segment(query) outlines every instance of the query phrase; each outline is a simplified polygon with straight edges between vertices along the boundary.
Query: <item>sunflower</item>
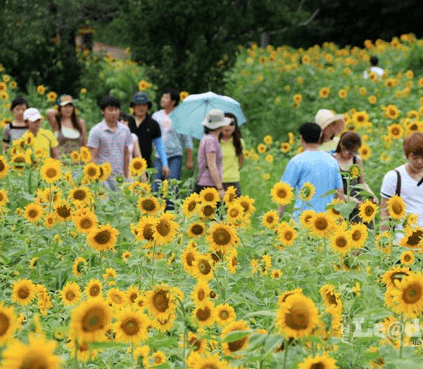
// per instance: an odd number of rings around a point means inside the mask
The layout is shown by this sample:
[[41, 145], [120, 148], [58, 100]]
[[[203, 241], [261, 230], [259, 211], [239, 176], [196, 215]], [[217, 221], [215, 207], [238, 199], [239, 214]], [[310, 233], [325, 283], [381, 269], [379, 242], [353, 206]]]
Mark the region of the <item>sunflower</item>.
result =
[[229, 367], [227, 361], [220, 359], [219, 354], [212, 354], [207, 352], [203, 353], [197, 352], [192, 352], [187, 359], [188, 369], [228, 369]]
[[142, 91], [146, 90], [151, 87], [151, 84], [148, 82], [144, 80], [140, 80], [138, 83], [138, 87], [140, 91]]
[[334, 227], [334, 222], [333, 218], [326, 213], [321, 212], [319, 213], [315, 213], [309, 221], [310, 223], [310, 228], [311, 230], [316, 236], [321, 237], [328, 237], [332, 231]]
[[340, 220], [343, 219], [343, 215], [336, 209], [336, 206], [339, 204], [345, 204], [345, 201], [342, 200], [337, 198], [334, 198], [331, 203], [327, 206], [327, 213], [336, 220]]
[[137, 205], [139, 210], [144, 214], [153, 214], [161, 210], [160, 204], [159, 203], [156, 197], [152, 196], [148, 196], [144, 197], [140, 196]]
[[407, 267], [403, 267], [397, 266], [397, 267], [390, 269], [384, 273], [381, 279], [381, 282], [386, 285], [387, 288], [392, 288], [396, 286], [400, 281], [411, 274], [411, 270]]
[[360, 165], [356, 164], [352, 164], [348, 170], [348, 172], [351, 178], [359, 178], [361, 176], [362, 172]]
[[300, 216], [300, 223], [302, 226], [303, 227], [307, 229], [312, 229], [312, 223], [311, 221], [312, 219], [316, 214], [317, 213], [313, 210], [310, 209], [303, 211]]
[[355, 223], [351, 225], [350, 233], [351, 237], [351, 246], [356, 249], [362, 248], [364, 245], [366, 241], [368, 235], [367, 226], [361, 223]]
[[166, 316], [167, 317], [161, 318], [155, 318], [152, 322], [153, 327], [163, 333], [168, 332], [174, 327], [174, 322], [176, 318], [176, 314], [175, 313], [171, 313]]
[[123, 307], [126, 303], [127, 299], [125, 293], [117, 288], [113, 288], [108, 291], [107, 296], [107, 300], [112, 307]]
[[147, 163], [145, 159], [143, 158], [133, 158], [130, 163], [129, 166], [129, 173], [132, 179], [138, 176], [142, 176], [145, 171], [147, 168]]
[[236, 189], [234, 186], [230, 186], [226, 189], [225, 194], [223, 199], [226, 206], [228, 207], [234, 203], [237, 197]]
[[330, 88], [328, 87], [324, 87], [319, 90], [319, 95], [320, 97], [325, 99], [329, 97], [330, 92]]
[[67, 282], [66, 284], [60, 292], [60, 296], [65, 306], [73, 305], [79, 301], [81, 297], [81, 291], [79, 286], [74, 282]]
[[262, 154], [263, 153], [266, 151], [266, 146], [263, 144], [259, 144], [257, 147], [257, 151]]
[[131, 192], [144, 195], [150, 193], [151, 191], [151, 186], [149, 183], [137, 181], [133, 181], [128, 187], [128, 188]]
[[60, 221], [67, 221], [71, 219], [72, 215], [72, 209], [67, 201], [60, 201], [54, 204], [56, 219]]
[[404, 131], [401, 125], [397, 124], [393, 124], [388, 127], [388, 135], [394, 139], [399, 139], [403, 137]]
[[47, 227], [45, 228], [51, 229], [56, 223], [56, 216], [54, 212], [50, 212], [52, 213], [47, 213], [44, 218], [44, 225]]
[[100, 173], [100, 169], [98, 165], [94, 163], [89, 163], [84, 166], [83, 171], [84, 175], [84, 179], [89, 182], [95, 181], [95, 180], [99, 179]]
[[236, 223], [237, 221], [241, 221], [243, 217], [244, 213], [243, 207], [238, 203], [236, 202], [228, 206], [226, 213], [227, 220], [232, 224]]
[[76, 151], [72, 151], [70, 155], [71, 157], [72, 162], [76, 163], [80, 161], [81, 158], [80, 153]]
[[174, 221], [175, 216], [171, 213], [166, 212], [159, 218], [158, 218], [153, 226], [153, 237], [157, 245], [162, 245], [171, 242], [175, 237], [180, 224]]
[[291, 149], [291, 145], [287, 142], [282, 142], [280, 146], [280, 150], [284, 153], [288, 153], [290, 150]]
[[200, 206], [199, 210], [199, 214], [201, 219], [214, 219], [216, 207], [212, 205], [208, 204], [209, 205], [204, 205]]
[[375, 243], [378, 249], [387, 254], [391, 254], [392, 250], [393, 240], [393, 235], [389, 232], [385, 231], [377, 235], [375, 239]]
[[215, 321], [216, 317], [215, 312], [215, 308], [212, 302], [205, 300], [201, 305], [197, 306], [193, 312], [193, 316], [198, 323], [199, 327], [203, 328], [204, 327], [211, 326]]
[[21, 306], [26, 306], [31, 303], [35, 296], [35, 286], [31, 280], [25, 279], [20, 279], [13, 284], [12, 289], [12, 301], [16, 302]]
[[401, 220], [405, 215], [405, 204], [403, 200], [400, 196], [397, 195], [393, 195], [387, 202], [387, 207], [390, 217], [395, 220]]
[[187, 232], [190, 237], [196, 238], [200, 237], [205, 234], [206, 228], [204, 223], [200, 222], [194, 222], [190, 224], [190, 225]]
[[185, 100], [189, 95], [190, 94], [186, 91], [181, 91], [179, 95], [180, 95], [180, 100], [181, 102]]
[[378, 205], [374, 203], [370, 200], [366, 200], [366, 201], [359, 205], [359, 215], [364, 222], [369, 223], [373, 221], [375, 217], [378, 210]]
[[72, 220], [79, 233], [84, 233], [84, 234], [88, 233], [93, 229], [97, 227], [97, 218], [95, 214], [88, 210], [84, 209], [84, 210], [80, 209], [75, 212], [72, 217]]
[[132, 285], [126, 291], [127, 301], [131, 304], [135, 304], [135, 302], [137, 299], [141, 294], [140, 290], [136, 286]]
[[149, 312], [154, 318], [159, 319], [166, 319], [169, 315], [175, 311], [176, 307], [176, 298], [172, 294], [169, 287], [167, 285], [161, 284], [162, 285], [155, 286], [152, 291], [147, 291], [145, 294], [145, 305]]
[[200, 201], [200, 195], [196, 193], [192, 193], [192, 194], [185, 198], [182, 205], [182, 210], [183, 214], [187, 217], [191, 217], [192, 216], [196, 213], [198, 209], [198, 205]]
[[401, 281], [396, 283], [395, 287], [391, 287], [392, 300], [392, 304], [391, 308], [395, 313], [402, 314], [407, 318], [418, 318], [423, 312], [423, 277], [419, 272], [405, 277]]
[[255, 209], [256, 209], [254, 205], [255, 201], [256, 200], [251, 198], [247, 195], [245, 195], [238, 198], [237, 202], [238, 203], [243, 207], [244, 215], [248, 216], [254, 213]]
[[216, 205], [219, 201], [219, 194], [216, 188], [212, 187], [208, 187], [201, 190], [201, 191], [199, 195], [200, 196], [200, 200], [203, 205], [209, 205], [216, 206]]
[[193, 263], [198, 256], [199, 255], [197, 250], [193, 243], [189, 243], [186, 248], [183, 252], [181, 256], [181, 261], [183, 265], [185, 271], [192, 275], [194, 274], [195, 270]]
[[66, 345], [70, 350], [72, 358], [75, 358], [75, 353], [76, 353], [77, 358], [80, 362], [84, 363], [91, 359], [92, 361], [96, 358], [98, 354], [98, 350], [92, 349], [88, 343], [82, 342], [75, 342], [75, 340], [71, 338], [70, 338]]
[[208, 282], [200, 281], [198, 283], [193, 290], [191, 295], [195, 304], [198, 306], [203, 306], [209, 300], [209, 296], [211, 291], [207, 283]]
[[51, 158], [47, 158], [43, 164], [40, 170], [40, 174], [42, 179], [47, 183], [49, 184], [53, 183], [57, 181], [61, 178], [62, 174], [61, 168], [61, 164], [58, 160]]
[[90, 280], [87, 284], [84, 291], [87, 297], [90, 298], [102, 297], [103, 286], [101, 282], [97, 279], [90, 279]]
[[7, 175], [9, 168], [9, 166], [7, 162], [5, 157], [0, 155], [0, 180]]
[[5, 206], [9, 201], [6, 190], [5, 189], [1, 189], [0, 192], [0, 207]]
[[369, 159], [371, 155], [371, 151], [370, 147], [366, 145], [362, 145], [359, 150], [359, 153], [363, 160], [365, 160]]
[[337, 369], [338, 367], [335, 360], [325, 354], [321, 356], [309, 357], [305, 359], [305, 360], [298, 364], [298, 369]]
[[54, 351], [57, 345], [57, 341], [47, 341], [44, 335], [37, 335], [33, 333], [29, 333], [28, 338], [28, 344], [24, 344], [17, 340], [13, 340], [2, 353], [2, 367], [12, 369], [32, 368], [59, 369], [61, 366], [62, 359], [58, 356], [54, 355]]
[[80, 159], [85, 163], [89, 163], [92, 158], [91, 154], [88, 148], [84, 146], [81, 146], [80, 151]]
[[294, 197], [294, 193], [292, 188], [289, 184], [282, 182], [277, 182], [273, 187], [271, 191], [272, 201], [273, 201], [280, 205], [287, 205], [292, 201]]
[[373, 105], [374, 104], [377, 102], [377, 97], [373, 95], [370, 95], [368, 99], [369, 103]]
[[81, 342], [89, 342], [104, 341], [106, 338], [106, 332], [110, 329], [110, 325], [112, 316], [111, 309], [106, 301], [97, 297], [81, 303], [79, 306], [72, 311], [70, 327], [71, 331], [71, 336], [77, 339]]
[[223, 223], [214, 222], [211, 229], [209, 230], [209, 234], [206, 239], [213, 250], [220, 252], [224, 254], [230, 249], [237, 245], [239, 243], [239, 239], [237, 235], [235, 230], [229, 226]]
[[112, 168], [110, 163], [109, 162], [105, 162], [100, 165], [99, 166], [100, 174], [98, 178], [98, 179], [100, 182], [104, 182], [112, 173]]
[[419, 227], [414, 227], [416, 228], [409, 228], [405, 230], [405, 232], [404, 237], [400, 240], [400, 244], [401, 246], [413, 249], [419, 248], [423, 250], [423, 228]]
[[351, 233], [349, 232], [345, 232], [343, 227], [338, 226], [333, 236], [331, 236], [330, 243], [333, 250], [338, 253], [344, 255], [348, 253], [352, 247]]
[[156, 219], [152, 217], [141, 217], [138, 226], [134, 228], [135, 234], [135, 239], [138, 241], [147, 241], [143, 246], [143, 248], [148, 248], [153, 246], [154, 244], [154, 228], [156, 221]]
[[297, 237], [297, 234], [295, 230], [290, 224], [286, 222], [283, 222], [279, 224], [277, 232], [278, 232], [279, 239], [282, 245], [285, 246], [292, 246], [294, 242]]
[[385, 113], [387, 117], [393, 120], [397, 118], [399, 116], [399, 112], [397, 107], [395, 105], [389, 104], [386, 108]]
[[298, 195], [301, 200], [304, 201], [310, 201], [315, 193], [315, 186], [309, 182], [306, 182], [301, 188]]
[[72, 271], [73, 275], [77, 277], [82, 275], [82, 271], [85, 265], [87, 265], [87, 263], [86, 259], [82, 257], [78, 257], [75, 261], [72, 267]]
[[196, 278], [201, 281], [208, 281], [213, 278], [213, 262], [210, 256], [206, 255], [197, 254], [192, 262], [193, 268], [193, 272]]
[[215, 313], [216, 317], [216, 321], [219, 326], [224, 327], [235, 320], [236, 318], [236, 314], [234, 308], [228, 304], [221, 304], [217, 306], [216, 305]]
[[113, 250], [116, 244], [117, 240], [117, 236], [119, 235], [119, 231], [107, 224], [90, 230], [87, 236], [87, 240], [89, 245], [98, 251], [109, 250]]
[[[230, 355], [235, 353], [244, 349], [248, 346], [248, 339], [249, 341], [248, 335], [245, 336], [232, 342], [222, 342], [222, 350], [225, 355]], [[222, 330], [221, 337], [223, 341], [224, 341], [227, 336], [232, 332], [237, 331], [248, 331], [250, 328], [248, 324], [245, 321], [242, 320], [238, 321], [234, 321], [230, 323]]]
[[17, 319], [13, 307], [6, 307], [3, 302], [0, 302], [0, 345], [7, 343], [11, 338], [13, 334], [17, 327], [16, 321]]
[[271, 229], [271, 230], [275, 228], [276, 225], [279, 221], [279, 217], [276, 211], [269, 211], [264, 214], [262, 219], [262, 223], [266, 228]]
[[198, 333], [194, 333], [190, 331], [188, 333], [188, 346], [190, 347], [191, 351], [191, 352], [189, 356], [190, 359], [193, 355], [191, 354], [201, 354], [205, 352], [207, 348], [207, 340], [203, 339], [200, 338]]
[[27, 220], [32, 223], [37, 222], [42, 216], [43, 212], [43, 208], [38, 204], [34, 203], [29, 203], [31, 204], [26, 205], [24, 215]]
[[93, 196], [90, 189], [86, 187], [79, 187], [72, 189], [69, 193], [68, 197], [76, 206], [88, 205], [92, 202]]
[[406, 251], [401, 254], [400, 259], [401, 263], [408, 266], [409, 265], [413, 264], [415, 259], [413, 252], [407, 251]]
[[334, 290], [334, 286], [329, 284], [326, 284], [321, 287], [319, 291], [322, 297], [323, 301], [326, 306], [331, 307], [342, 308], [342, 301], [339, 296], [339, 293], [335, 292]]

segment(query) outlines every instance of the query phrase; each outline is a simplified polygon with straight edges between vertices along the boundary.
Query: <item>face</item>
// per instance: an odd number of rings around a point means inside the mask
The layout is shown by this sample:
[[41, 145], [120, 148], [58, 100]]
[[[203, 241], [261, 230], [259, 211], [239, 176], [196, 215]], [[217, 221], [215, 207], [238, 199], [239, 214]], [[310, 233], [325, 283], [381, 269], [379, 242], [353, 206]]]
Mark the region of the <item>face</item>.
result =
[[121, 123], [125, 125], [126, 126], [130, 125], [129, 124], [129, 122], [127, 120], [121, 119], [120, 122]]
[[37, 135], [38, 132], [41, 127], [41, 119], [35, 120], [37, 121], [32, 122], [28, 120], [27, 122], [28, 128], [34, 135]]
[[234, 133], [236, 128], [235, 126], [235, 122], [233, 121], [227, 126], [222, 127], [222, 132], [225, 137], [230, 137]]
[[62, 106], [60, 107], [61, 115], [66, 118], [70, 118], [71, 117], [74, 110], [74, 108], [72, 104], [68, 104], [64, 106]]
[[106, 122], [111, 123], [115, 122], [118, 120], [120, 113], [120, 109], [116, 107], [112, 106], [107, 106], [102, 112], [103, 115]]
[[418, 172], [423, 171], [423, 156], [417, 155], [413, 153], [409, 153], [408, 157], [407, 157], [409, 165], [410, 165], [413, 170], [413, 171]]
[[352, 158], [355, 155], [357, 155], [359, 148], [358, 146], [351, 148], [347, 148], [343, 145], [341, 143], [341, 152], [344, 157], [348, 159]]
[[332, 123], [324, 129], [324, 135], [327, 137], [332, 137], [337, 135], [341, 132], [339, 130], [341, 127], [337, 120], [336, 121]]
[[147, 114], [148, 108], [149, 110], [148, 104], [137, 104], [133, 106], [134, 113], [136, 117], [143, 117]]
[[26, 109], [27, 109], [27, 105], [25, 104], [20, 104], [14, 107], [13, 112], [15, 119], [15, 120], [20, 121], [24, 120], [23, 119], [23, 116]]
[[175, 102], [171, 100], [171, 95], [168, 93], [165, 94], [164, 93], [161, 99], [161, 107], [164, 109], [173, 108]]

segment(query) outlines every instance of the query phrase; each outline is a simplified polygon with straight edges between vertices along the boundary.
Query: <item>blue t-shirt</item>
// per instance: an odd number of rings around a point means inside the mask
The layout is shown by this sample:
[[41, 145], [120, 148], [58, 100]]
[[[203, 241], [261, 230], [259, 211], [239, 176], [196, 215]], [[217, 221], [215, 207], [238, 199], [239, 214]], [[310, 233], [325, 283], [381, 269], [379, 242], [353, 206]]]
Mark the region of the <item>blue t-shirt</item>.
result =
[[[291, 185], [296, 191], [297, 196], [304, 183], [309, 182], [314, 185], [316, 191], [309, 203], [305, 203], [297, 197], [295, 208], [304, 210], [311, 209], [317, 212], [321, 212], [325, 211], [325, 207], [334, 199], [335, 195], [333, 194], [324, 197], [320, 197], [331, 190], [336, 190], [343, 187], [342, 179], [336, 159], [324, 151], [305, 151], [297, 155], [289, 161], [280, 182], [285, 182]], [[298, 216], [300, 210], [296, 210], [293, 215]]]

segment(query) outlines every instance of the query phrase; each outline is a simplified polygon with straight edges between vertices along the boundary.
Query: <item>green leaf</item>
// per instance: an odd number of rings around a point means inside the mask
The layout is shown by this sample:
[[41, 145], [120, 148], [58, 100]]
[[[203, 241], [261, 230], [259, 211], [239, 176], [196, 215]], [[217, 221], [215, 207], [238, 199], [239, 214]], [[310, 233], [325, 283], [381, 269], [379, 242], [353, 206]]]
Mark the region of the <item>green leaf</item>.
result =
[[255, 331], [251, 330], [243, 331], [245, 330], [240, 330], [238, 331], [234, 331], [228, 334], [223, 341], [224, 342], [233, 342], [241, 339], [248, 336], [253, 332]]

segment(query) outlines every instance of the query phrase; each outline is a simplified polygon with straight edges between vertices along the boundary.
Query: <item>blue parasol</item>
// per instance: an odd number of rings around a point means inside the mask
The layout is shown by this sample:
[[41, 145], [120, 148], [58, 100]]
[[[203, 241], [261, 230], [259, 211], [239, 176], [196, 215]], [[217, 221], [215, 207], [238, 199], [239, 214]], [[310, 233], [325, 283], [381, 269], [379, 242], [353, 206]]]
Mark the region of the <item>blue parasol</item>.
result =
[[241, 108], [240, 103], [230, 97], [216, 94], [212, 92], [206, 92], [208, 93], [189, 95], [169, 116], [176, 132], [201, 140], [204, 132], [204, 128], [201, 124], [208, 112], [213, 109], [220, 109], [227, 113], [231, 113], [236, 116], [239, 126], [246, 122], [246, 118]]

